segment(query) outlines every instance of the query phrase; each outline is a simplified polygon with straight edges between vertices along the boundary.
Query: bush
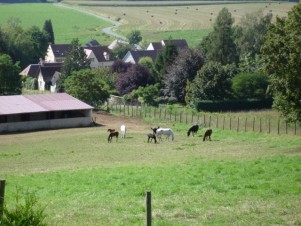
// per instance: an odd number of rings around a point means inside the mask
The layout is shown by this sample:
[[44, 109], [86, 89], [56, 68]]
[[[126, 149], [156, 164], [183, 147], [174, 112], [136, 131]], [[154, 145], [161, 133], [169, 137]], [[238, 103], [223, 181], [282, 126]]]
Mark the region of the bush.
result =
[[1, 225], [8, 226], [23, 226], [27, 225], [34, 226], [44, 226], [47, 224], [43, 223], [43, 222], [45, 218], [44, 212], [45, 208], [44, 208], [39, 205], [38, 204], [38, 200], [35, 194], [27, 192], [24, 194], [22, 194], [25, 200], [21, 200], [21, 196], [20, 191], [18, 188], [15, 197], [16, 202], [15, 207], [15, 209], [9, 209], [5, 206], [4, 205], [3, 214]]
[[195, 103], [195, 108], [199, 111], [217, 112], [230, 111], [238, 111], [253, 110], [264, 109], [268, 109], [272, 107], [272, 99], [242, 99], [238, 100], [222, 100], [218, 101], [204, 100], [197, 100]]

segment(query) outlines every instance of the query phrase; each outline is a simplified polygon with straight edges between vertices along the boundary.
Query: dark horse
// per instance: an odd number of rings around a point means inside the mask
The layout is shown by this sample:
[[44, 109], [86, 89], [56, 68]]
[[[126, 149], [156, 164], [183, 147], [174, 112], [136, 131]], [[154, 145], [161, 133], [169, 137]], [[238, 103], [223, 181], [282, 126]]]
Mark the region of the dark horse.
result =
[[193, 136], [195, 136], [193, 135], [197, 133], [199, 129], [199, 125], [194, 125], [188, 130], [187, 135], [188, 136], [190, 136], [191, 132]]
[[116, 137], [116, 143], [118, 140], [119, 132], [115, 131], [114, 132], [110, 132], [109, 136], [108, 137], [108, 142], [111, 142], [112, 141], [112, 137]]
[[111, 132], [109, 133], [114, 132], [115, 132], [115, 129], [108, 129], [107, 132]]
[[205, 141], [208, 137], [211, 142], [212, 129], [207, 129], [205, 132], [203, 137], [203, 141]]
[[150, 141], [151, 143], [154, 138], [154, 142], [157, 143], [156, 135], [151, 133], [149, 133], [148, 135], [147, 133], [148, 139], [148, 144]]

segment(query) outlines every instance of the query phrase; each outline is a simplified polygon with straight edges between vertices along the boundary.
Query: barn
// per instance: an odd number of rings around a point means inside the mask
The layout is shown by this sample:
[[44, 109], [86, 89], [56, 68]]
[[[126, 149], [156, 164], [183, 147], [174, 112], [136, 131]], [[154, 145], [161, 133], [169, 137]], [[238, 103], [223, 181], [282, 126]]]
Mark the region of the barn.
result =
[[53, 129], [90, 126], [93, 124], [92, 115], [92, 111], [93, 107], [65, 93], [57, 93], [53, 94], [45, 94], [23, 95], [0, 96], [0, 133], [16, 132], [49, 129]]

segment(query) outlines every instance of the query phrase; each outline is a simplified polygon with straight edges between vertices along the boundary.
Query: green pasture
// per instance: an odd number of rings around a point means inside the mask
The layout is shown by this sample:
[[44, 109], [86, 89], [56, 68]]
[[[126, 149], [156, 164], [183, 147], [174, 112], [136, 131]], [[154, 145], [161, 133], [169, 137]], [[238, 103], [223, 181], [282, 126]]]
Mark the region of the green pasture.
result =
[[187, 137], [186, 133], [188, 125], [184, 123], [162, 123], [161, 126], [172, 127], [175, 133], [175, 141], [163, 141], [158, 144], [148, 143], [146, 134], [151, 132], [150, 128], [158, 125], [150, 121], [149, 123], [143, 122], [144, 131], [129, 127], [126, 139], [107, 143], [107, 127], [78, 128], [0, 135], [0, 178], [6, 178], [6, 204], [13, 207], [13, 197], [17, 188], [36, 193], [41, 204], [46, 206], [47, 224], [53, 225], [145, 225], [145, 190], [152, 190], [152, 203], [153, 225], [301, 225], [301, 140], [299, 136], [273, 135], [245, 132], [234, 132], [227, 130], [214, 129], [211, 142], [203, 142], [200, 137], [205, 128], [201, 129], [196, 137]]
[[45, 20], [51, 19], [55, 36], [55, 41], [57, 44], [66, 43], [70, 43], [73, 38], [78, 38], [83, 44], [93, 39], [95, 39], [104, 44], [109, 44], [115, 39], [107, 35], [102, 32], [102, 29], [112, 25], [110, 23], [92, 16], [70, 9], [58, 7], [52, 4], [0, 4], [0, 27], [6, 27], [8, 21], [12, 18], [16, 18], [20, 19], [22, 27], [26, 29], [32, 26], [39, 26], [42, 30]]
[[[243, 3], [223, 2], [223, 4], [212, 1], [208, 2], [201, 1], [165, 2], [152, 2], [152, 5], [140, 5], [136, 2], [112, 1], [78, 1], [64, 0], [62, 4], [2, 4], [0, 8], [0, 26], [5, 26], [9, 18], [20, 18], [22, 22], [21, 26], [27, 28], [34, 25], [42, 27], [45, 20], [51, 19], [54, 30], [56, 43], [70, 43], [72, 39], [78, 37], [82, 44], [94, 38], [103, 44], [108, 44], [116, 38], [107, 35], [102, 32], [102, 28], [113, 25], [108, 22], [89, 15], [91, 13], [97, 16], [101, 16], [111, 20], [121, 22], [121, 26], [114, 29], [117, 33], [125, 36], [135, 29], [141, 31], [144, 43], [154, 42], [171, 37], [175, 39], [180, 38], [185, 38], [191, 47], [195, 47], [199, 44], [203, 37], [211, 31], [213, 24], [218, 13], [223, 7], [227, 7], [231, 13], [236, 23], [247, 13], [262, 10], [264, 14], [271, 13], [275, 16], [286, 17], [287, 13], [295, 4], [287, 2], [263, 2]], [[63, 4], [74, 8], [74, 10], [62, 7]]]

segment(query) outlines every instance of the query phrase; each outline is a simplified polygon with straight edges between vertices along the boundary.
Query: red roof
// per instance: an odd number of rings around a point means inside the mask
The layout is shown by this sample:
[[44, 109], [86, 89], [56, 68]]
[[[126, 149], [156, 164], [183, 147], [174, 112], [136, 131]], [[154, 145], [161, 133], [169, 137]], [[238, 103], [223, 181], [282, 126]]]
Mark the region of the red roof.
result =
[[27, 113], [43, 112], [52, 111], [78, 110], [94, 109], [91, 106], [71, 96], [66, 93], [57, 93], [55, 94], [46, 94], [24, 95], [4, 96], [0, 96], [0, 115], [5, 115]]

